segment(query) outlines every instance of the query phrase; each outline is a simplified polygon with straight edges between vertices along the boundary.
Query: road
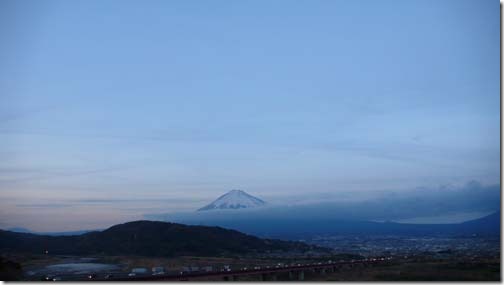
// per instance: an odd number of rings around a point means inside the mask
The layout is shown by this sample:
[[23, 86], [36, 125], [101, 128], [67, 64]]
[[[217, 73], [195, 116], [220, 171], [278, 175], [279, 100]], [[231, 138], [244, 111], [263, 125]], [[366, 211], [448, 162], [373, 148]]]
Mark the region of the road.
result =
[[235, 277], [243, 276], [273, 274], [285, 272], [297, 272], [311, 270], [332, 269], [346, 266], [365, 265], [369, 265], [386, 262], [390, 260], [390, 258], [371, 258], [373, 259], [346, 261], [306, 264], [302, 264], [291, 266], [276, 266], [267, 268], [240, 270], [219, 271], [205, 272], [197, 272], [178, 274], [150, 275], [126, 277], [117, 277], [106, 279], [95, 279], [93, 280], [106, 281], [179, 281], [195, 279], [199, 279], [221, 277], [224, 279], [231, 276], [234, 280]]

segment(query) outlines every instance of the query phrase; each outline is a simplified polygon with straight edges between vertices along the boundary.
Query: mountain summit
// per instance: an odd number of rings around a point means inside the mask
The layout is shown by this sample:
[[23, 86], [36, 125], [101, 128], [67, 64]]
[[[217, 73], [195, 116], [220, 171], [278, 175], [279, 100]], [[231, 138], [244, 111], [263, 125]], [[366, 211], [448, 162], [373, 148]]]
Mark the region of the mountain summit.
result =
[[258, 207], [262, 206], [266, 204], [264, 201], [249, 194], [244, 191], [240, 190], [232, 190], [227, 193], [221, 196], [214, 201], [208, 205], [197, 210], [199, 211], [219, 209], [232, 209], [249, 208]]

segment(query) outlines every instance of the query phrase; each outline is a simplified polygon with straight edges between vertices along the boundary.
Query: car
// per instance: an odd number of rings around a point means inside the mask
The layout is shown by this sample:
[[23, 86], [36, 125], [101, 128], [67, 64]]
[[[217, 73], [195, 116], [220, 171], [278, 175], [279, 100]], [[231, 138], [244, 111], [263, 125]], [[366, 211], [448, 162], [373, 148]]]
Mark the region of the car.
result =
[[128, 277], [132, 277], [136, 276], [136, 273], [130, 273], [129, 272]]
[[158, 271], [160, 272], [155, 272], [151, 274], [155, 276], [156, 275], [163, 275], [166, 273], [162, 271]]
[[112, 274], [107, 274], [106, 276], [105, 274], [105, 279], [110, 279], [114, 277]]
[[88, 279], [95, 279], [96, 278], [96, 274], [90, 274], [89, 276], [88, 274]]
[[163, 275], [165, 272], [165, 268], [161, 266], [155, 266], [157, 267], [152, 267], [151, 272], [152, 270], [152, 275]]
[[43, 281], [50, 281], [55, 277], [51, 275], [47, 275], [43, 277], [42, 280]]
[[62, 281], [62, 278], [60, 277], [56, 277], [52, 278], [52, 281]]

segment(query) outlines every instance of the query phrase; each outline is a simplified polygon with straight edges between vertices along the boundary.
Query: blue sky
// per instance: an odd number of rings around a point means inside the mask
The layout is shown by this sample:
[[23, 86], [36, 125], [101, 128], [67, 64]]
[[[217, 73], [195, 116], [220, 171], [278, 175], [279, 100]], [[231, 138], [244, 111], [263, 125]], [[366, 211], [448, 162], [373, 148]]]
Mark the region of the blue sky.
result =
[[[3, 39], [0, 49], [0, 196], [2, 224], [42, 224], [46, 228], [65, 228], [65, 221], [49, 226], [48, 220], [69, 211], [61, 207], [41, 207], [33, 209], [18, 206], [33, 203], [48, 205], [80, 199], [153, 199], [167, 202], [159, 206], [167, 209], [190, 208], [236, 187], [273, 200], [294, 195], [329, 193], [335, 196], [349, 192], [363, 198], [372, 197], [373, 191], [401, 191], [443, 185], [461, 185], [474, 180], [486, 185], [499, 184], [500, 132], [499, 109], [499, 2], [486, 0], [406, 1], [219, 1], [3, 1], [0, 5], [0, 34]], [[75, 218], [88, 221], [89, 209], [73, 208]], [[109, 222], [127, 219], [122, 210], [117, 208]], [[148, 207], [131, 213], [138, 215], [148, 211]]]

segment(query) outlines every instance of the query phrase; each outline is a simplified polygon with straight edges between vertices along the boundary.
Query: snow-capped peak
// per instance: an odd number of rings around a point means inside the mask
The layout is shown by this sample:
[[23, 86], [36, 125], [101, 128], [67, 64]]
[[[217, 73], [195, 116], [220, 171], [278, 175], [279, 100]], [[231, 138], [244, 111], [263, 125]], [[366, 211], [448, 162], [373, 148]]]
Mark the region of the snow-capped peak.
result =
[[206, 210], [219, 209], [231, 209], [250, 208], [262, 206], [266, 204], [264, 201], [249, 194], [244, 191], [240, 190], [232, 190], [227, 193], [221, 196], [214, 201], [208, 205], [202, 208], [198, 209], [198, 211]]

